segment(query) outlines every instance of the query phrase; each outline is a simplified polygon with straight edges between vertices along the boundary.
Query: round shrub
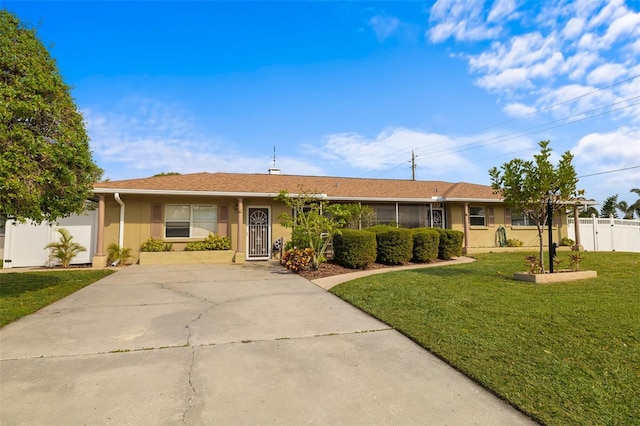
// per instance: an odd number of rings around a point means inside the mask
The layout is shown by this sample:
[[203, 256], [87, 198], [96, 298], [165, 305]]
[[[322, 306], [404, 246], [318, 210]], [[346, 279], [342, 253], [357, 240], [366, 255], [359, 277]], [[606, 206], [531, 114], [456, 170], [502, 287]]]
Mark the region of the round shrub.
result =
[[450, 259], [454, 257], [458, 257], [462, 255], [462, 250], [464, 234], [460, 231], [448, 229], [438, 229], [440, 237], [438, 252], [438, 258], [445, 260]]
[[343, 229], [342, 231], [333, 235], [334, 260], [344, 267], [355, 269], [363, 269], [375, 262], [377, 256], [376, 245], [376, 237], [374, 233], [363, 230], [349, 229]]
[[159, 252], [172, 251], [172, 243], [166, 243], [159, 239], [150, 238], [142, 244], [140, 248], [140, 252]]
[[403, 228], [385, 227], [382, 229], [376, 226], [377, 258], [377, 262], [387, 264], [400, 264], [408, 262], [412, 258], [413, 252], [413, 241], [412, 232], [408, 229]]
[[437, 259], [440, 235], [435, 229], [429, 228], [418, 228], [413, 230], [413, 254], [412, 261], [418, 263], [424, 263], [431, 262]]

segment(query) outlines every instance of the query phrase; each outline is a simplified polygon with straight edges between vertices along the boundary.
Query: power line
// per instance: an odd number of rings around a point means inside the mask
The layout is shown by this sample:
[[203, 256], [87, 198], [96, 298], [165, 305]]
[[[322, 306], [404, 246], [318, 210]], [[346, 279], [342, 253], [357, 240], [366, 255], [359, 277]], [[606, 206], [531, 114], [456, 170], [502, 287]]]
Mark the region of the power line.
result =
[[640, 165], [636, 165], [638, 166], [633, 166], [625, 168], [618, 169], [601, 172], [595, 173], [579, 176], [576, 178], [581, 178], [594, 176], [599, 175], [612, 173], [640, 168]]
[[[435, 152], [443, 154], [433, 156], [434, 152], [425, 152], [430, 147], [441, 144], [441, 142], [433, 143], [426, 146], [420, 147], [419, 152], [428, 157], [433, 158], [447, 154], [451, 154], [492, 145], [497, 143], [504, 142], [548, 130], [554, 129], [598, 117], [607, 114], [635, 106], [640, 104], [636, 103], [578, 119], [566, 122], [573, 118], [580, 117], [592, 112], [640, 98], [640, 96], [635, 96], [589, 110], [570, 115], [561, 119], [548, 122], [535, 126], [497, 136], [487, 139], [466, 144], [456, 147], [442, 149]], [[558, 106], [569, 103], [593, 94], [634, 80], [640, 77], [640, 74], [638, 74], [597, 89], [551, 105], [542, 109], [507, 120], [494, 125], [488, 126], [475, 131], [456, 136], [452, 138], [447, 138], [449, 142], [485, 130], [503, 125], [545, 111], [550, 110]], [[404, 157], [407, 153], [397, 154], [396, 165], [391, 167], [386, 170], [385, 174], [402, 166], [400, 163], [400, 157]], [[554, 126], [544, 127], [555, 123], [564, 122], [565, 123]], [[484, 144], [482, 142], [490, 141], [498, 139], [498, 141]], [[534, 129], [538, 130], [526, 133], [522, 133]], [[517, 135], [513, 137], [505, 138], [510, 135]]]
[[[550, 130], [588, 120], [597, 117], [638, 105], [640, 105], [640, 101], [633, 104], [585, 117], [561, 124], [553, 126], [545, 127], [535, 131], [526, 133], [520, 133], [527, 130], [536, 128], [547, 125], [552, 124], [583, 115], [585, 113], [576, 114], [563, 119], [550, 122], [544, 124], [520, 131], [508, 133], [502, 136], [495, 137], [476, 142], [466, 144], [454, 149], [443, 149], [434, 153], [442, 153], [438, 155], [427, 155], [431, 158], [442, 156], [448, 154], [456, 153], [484, 147], [504, 142], [525, 136], [538, 133], [541, 131]], [[592, 112], [604, 108], [604, 107], [600, 107], [592, 110], [586, 112]], [[481, 142], [494, 140], [500, 138], [502, 138], [494, 142], [486, 143]], [[631, 99], [640, 98], [640, 96], [627, 99], [618, 103], [626, 101]], [[615, 103], [605, 106], [606, 107], [618, 104]], [[505, 136], [514, 135], [513, 137], [505, 138]]]

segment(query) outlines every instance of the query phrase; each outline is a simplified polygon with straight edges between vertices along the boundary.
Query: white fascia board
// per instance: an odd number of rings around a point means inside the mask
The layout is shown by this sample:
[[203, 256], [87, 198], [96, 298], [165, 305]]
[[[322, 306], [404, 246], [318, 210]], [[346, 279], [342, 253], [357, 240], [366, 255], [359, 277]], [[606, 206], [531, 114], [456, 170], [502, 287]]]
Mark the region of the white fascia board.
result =
[[356, 197], [334, 196], [328, 196], [326, 199], [330, 201], [337, 202], [345, 201], [348, 202], [388, 202], [386, 203], [395, 202], [432, 202], [433, 200], [426, 198], [422, 199], [414, 198], [397, 198], [375, 197]]
[[129, 189], [105, 188], [97, 188], [93, 190], [93, 194], [115, 194], [113, 193], [140, 195], [179, 195], [198, 196], [221, 197], [230, 197], [243, 198], [250, 197], [275, 198], [280, 194], [276, 193], [240, 192], [208, 191], [171, 190]]
[[502, 199], [495, 199], [473, 198], [445, 198], [441, 201], [446, 202], [460, 202], [481, 203], [502, 203], [505, 201]]

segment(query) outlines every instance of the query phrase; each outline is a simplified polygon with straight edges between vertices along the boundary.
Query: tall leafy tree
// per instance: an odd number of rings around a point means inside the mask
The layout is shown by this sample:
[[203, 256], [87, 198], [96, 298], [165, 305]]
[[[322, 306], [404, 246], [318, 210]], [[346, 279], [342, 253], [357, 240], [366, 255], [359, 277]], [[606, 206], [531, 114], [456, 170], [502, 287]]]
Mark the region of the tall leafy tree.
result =
[[27, 28], [13, 14], [0, 9], [0, 151], [0, 214], [20, 219], [31, 219], [38, 222], [67, 216], [73, 213], [81, 212], [94, 182], [98, 181], [102, 172], [93, 161], [83, 120], [70, 94], [70, 88], [64, 83], [54, 60], [38, 38], [35, 30]]
[[577, 191], [576, 186], [578, 181], [575, 169], [572, 163], [573, 155], [568, 151], [562, 155], [557, 166], [553, 165], [550, 160], [552, 150], [549, 146], [550, 141], [540, 141], [539, 145], [541, 149], [540, 153], [535, 155], [533, 161], [527, 161], [517, 158], [503, 164], [500, 168], [494, 167], [489, 170], [491, 185], [496, 194], [500, 194], [506, 206], [527, 216], [536, 224], [538, 232], [540, 268], [544, 272], [543, 239], [543, 234], [548, 218], [548, 204], [550, 203], [553, 213], [559, 213], [564, 209], [566, 202], [574, 200], [582, 191]]

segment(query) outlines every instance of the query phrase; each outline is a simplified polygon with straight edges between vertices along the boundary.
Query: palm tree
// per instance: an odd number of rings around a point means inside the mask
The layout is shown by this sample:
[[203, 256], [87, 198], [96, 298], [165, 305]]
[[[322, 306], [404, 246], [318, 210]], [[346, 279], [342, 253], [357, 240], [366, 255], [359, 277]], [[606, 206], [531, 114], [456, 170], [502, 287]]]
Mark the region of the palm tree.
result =
[[630, 192], [635, 193], [639, 197], [630, 207], [632, 210], [632, 214], [635, 213], [640, 219], [640, 188], [634, 188], [630, 190]]
[[616, 194], [607, 198], [602, 205], [600, 212], [600, 217], [604, 218], [609, 217], [617, 218], [618, 217], [616, 209], [618, 204], [618, 194]]
[[634, 212], [634, 208], [630, 206], [625, 200], [621, 201], [616, 204], [616, 208], [621, 211], [623, 215], [623, 219], [633, 219]]
[[592, 215], [596, 215], [594, 216], [596, 217], [600, 216], [598, 211], [595, 207], [591, 206], [585, 208], [579, 213], [579, 217], [588, 218], [592, 217]]
[[86, 251], [86, 248], [78, 243], [72, 241], [73, 237], [68, 230], [64, 228], [57, 229], [61, 236], [59, 242], [52, 242], [46, 245], [44, 249], [52, 249], [48, 260], [59, 260], [64, 268], [68, 268], [72, 259], [79, 253]]

